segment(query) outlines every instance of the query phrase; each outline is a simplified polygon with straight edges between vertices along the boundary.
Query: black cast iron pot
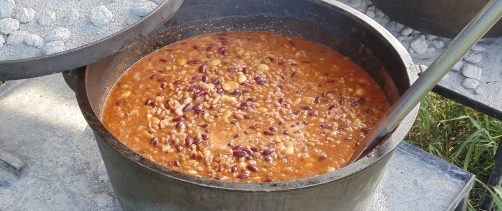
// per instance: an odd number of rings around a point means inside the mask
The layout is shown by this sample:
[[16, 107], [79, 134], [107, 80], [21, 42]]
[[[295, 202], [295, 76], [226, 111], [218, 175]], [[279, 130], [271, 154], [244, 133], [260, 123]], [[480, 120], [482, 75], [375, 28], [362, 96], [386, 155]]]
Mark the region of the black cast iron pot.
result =
[[416, 108], [373, 154], [332, 173], [301, 180], [275, 183], [237, 183], [201, 178], [174, 171], [166, 167], [158, 165], [140, 156], [126, 147], [106, 130], [100, 121], [104, 102], [111, 87], [125, 71], [138, 60], [157, 49], [179, 40], [206, 33], [230, 31], [268, 31], [299, 36], [328, 46], [346, 55], [367, 70], [383, 89], [391, 102], [406, 90], [415, 79], [414, 68], [411, 58], [403, 46], [387, 31], [369, 18], [350, 8], [333, 0], [320, 2], [292, 0], [186, 0], [175, 16], [154, 35], [144, 41], [135, 41], [122, 51], [87, 67], [85, 71], [75, 72], [73, 80], [79, 105], [88, 123], [93, 130], [111, 182], [122, 207], [126, 210], [364, 210], [368, 208], [395, 148], [408, 132], [417, 113]]
[[[460, 33], [460, 32], [488, 2], [490, 0], [372, 0], [376, 6], [392, 19], [412, 28], [429, 34], [444, 37], [453, 38]], [[484, 37], [502, 37], [502, 21], [499, 21]]]

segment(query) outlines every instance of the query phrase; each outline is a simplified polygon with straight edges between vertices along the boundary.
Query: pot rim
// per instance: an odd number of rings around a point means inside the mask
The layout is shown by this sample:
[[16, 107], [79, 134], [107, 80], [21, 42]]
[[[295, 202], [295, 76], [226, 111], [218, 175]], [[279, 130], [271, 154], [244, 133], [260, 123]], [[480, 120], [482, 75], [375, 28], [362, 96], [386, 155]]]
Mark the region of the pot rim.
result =
[[[137, 154], [115, 138], [104, 126], [91, 107], [90, 102], [87, 96], [86, 83], [87, 71], [78, 71], [75, 75], [76, 95], [79, 106], [84, 117], [97, 136], [121, 155], [129, 161], [142, 167], [149, 171], [171, 179], [201, 187], [232, 191], [255, 192], [265, 192], [288, 191], [312, 187], [336, 181], [348, 177], [361, 171], [373, 164], [377, 162], [383, 157], [393, 152], [394, 150], [408, 132], [418, 112], [418, 106], [411, 111], [391, 135], [387, 137], [385, 142], [378, 147], [371, 155], [365, 157], [333, 172], [303, 179], [279, 182], [263, 183], [247, 183], [223, 181], [195, 176], [176, 171], [164, 166], [158, 164]], [[385, 39], [398, 54], [406, 69], [408, 74], [408, 78], [411, 84], [416, 80], [417, 76], [415, 72], [416, 65], [412, 61], [411, 57], [404, 47], [390, 32], [373, 20], [356, 10], [334, 0], [324, 0], [320, 3], [337, 10], [362, 24], [366, 24], [375, 33]], [[87, 68], [93, 67], [91, 63]]]

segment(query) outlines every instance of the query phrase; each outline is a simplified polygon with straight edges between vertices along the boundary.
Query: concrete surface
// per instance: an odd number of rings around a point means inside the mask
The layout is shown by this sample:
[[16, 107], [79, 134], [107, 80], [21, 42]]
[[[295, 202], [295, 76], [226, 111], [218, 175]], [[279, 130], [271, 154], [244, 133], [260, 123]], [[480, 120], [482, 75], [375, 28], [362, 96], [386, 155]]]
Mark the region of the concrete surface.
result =
[[[0, 211], [21, 210], [121, 210], [110, 184], [93, 135], [82, 116], [76, 102], [74, 94], [65, 84], [60, 73], [35, 79], [29, 79], [0, 94], [0, 143], [0, 149], [20, 159], [25, 165], [19, 173], [4, 164], [0, 166]], [[381, 187], [377, 192], [372, 210], [425, 210], [445, 210], [467, 195], [472, 185], [473, 175], [423, 152], [407, 144], [401, 144], [391, 162]]]

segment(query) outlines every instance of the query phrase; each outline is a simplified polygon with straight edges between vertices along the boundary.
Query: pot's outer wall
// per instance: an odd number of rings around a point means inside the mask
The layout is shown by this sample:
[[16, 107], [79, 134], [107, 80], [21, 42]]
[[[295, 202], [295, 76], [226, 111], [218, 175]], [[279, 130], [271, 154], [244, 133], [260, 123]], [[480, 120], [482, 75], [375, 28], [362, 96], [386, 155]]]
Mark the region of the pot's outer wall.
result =
[[[470, 22], [489, 0], [372, 0], [376, 6], [392, 19], [412, 28], [426, 33], [438, 36], [452, 38], [459, 34], [462, 29]], [[502, 21], [499, 21], [484, 37], [502, 37]]]
[[385, 170], [386, 165], [395, 148], [408, 132], [417, 112], [416, 108], [376, 151], [372, 157], [366, 157], [346, 167], [331, 173], [301, 180], [276, 183], [262, 183], [256, 184], [227, 182], [196, 177], [171, 170], [143, 158], [126, 147], [112, 136], [104, 127], [99, 120], [107, 94], [115, 81], [132, 65], [139, 59], [153, 51], [170, 43], [200, 34], [230, 30], [267, 31], [296, 35], [321, 43], [341, 52], [364, 67], [385, 91], [390, 101], [394, 100], [407, 89], [416, 78], [412, 70], [414, 66], [409, 55], [401, 44], [389, 33], [370, 19], [347, 7], [334, 1], [315, 3], [307, 1], [276, 0], [272, 1], [252, 0], [187, 0], [172, 20], [165, 24], [166, 28], [157, 32], [156, 36], [146, 42], [132, 42], [129, 48], [88, 67], [85, 72], [81, 71], [74, 74], [77, 99], [84, 116], [94, 132], [114, 190], [123, 208], [127, 210], [366, 210], [372, 201], [374, 193]]
[[123, 158], [111, 147], [96, 136], [100, 150], [113, 186], [114, 191], [117, 195], [123, 209], [128, 210], [247, 210], [254, 210], [258, 211], [271, 210], [303, 211], [308, 210], [366, 210], [372, 201], [374, 192], [380, 181], [387, 164], [393, 152], [388, 154], [377, 162], [364, 170], [349, 176], [324, 185], [310, 188], [305, 188], [288, 191], [272, 192], [251, 192], [210, 189], [203, 187], [199, 187], [172, 179], [150, 171], [146, 171], [143, 167]]

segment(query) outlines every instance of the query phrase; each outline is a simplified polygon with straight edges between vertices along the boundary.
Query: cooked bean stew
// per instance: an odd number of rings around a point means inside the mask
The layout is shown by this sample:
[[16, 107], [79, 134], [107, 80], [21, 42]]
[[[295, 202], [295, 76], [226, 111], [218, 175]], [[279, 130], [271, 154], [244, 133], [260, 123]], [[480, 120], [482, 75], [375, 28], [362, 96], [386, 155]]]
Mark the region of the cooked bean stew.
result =
[[162, 48], [150, 54], [131, 67], [113, 87], [104, 108], [103, 123], [118, 140], [137, 153], [159, 164], [188, 174], [221, 180], [243, 182], [274, 182], [306, 178], [334, 171], [345, 166], [360, 142], [389, 107], [388, 101], [381, 89], [363, 69], [344, 56], [324, 46], [297, 37], [261, 32], [230, 32], [218, 34], [209, 34], [181, 41]]

